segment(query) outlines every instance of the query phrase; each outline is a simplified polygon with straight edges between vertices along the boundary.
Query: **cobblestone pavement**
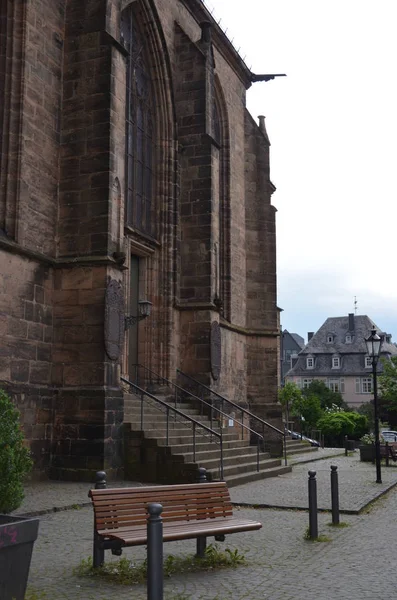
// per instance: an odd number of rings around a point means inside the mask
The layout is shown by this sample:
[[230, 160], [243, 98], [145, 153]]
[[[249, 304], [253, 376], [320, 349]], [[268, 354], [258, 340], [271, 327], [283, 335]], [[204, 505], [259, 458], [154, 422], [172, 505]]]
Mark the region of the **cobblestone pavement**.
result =
[[[397, 585], [397, 572], [395, 568], [394, 549], [396, 534], [395, 516], [397, 508], [397, 488], [393, 488], [367, 510], [358, 515], [343, 515], [341, 519], [350, 526], [342, 528], [329, 527], [330, 513], [319, 513], [319, 533], [329, 536], [332, 541], [320, 543], [303, 540], [308, 523], [308, 513], [303, 511], [249, 508], [234, 509], [243, 517], [257, 519], [264, 523], [260, 531], [230, 535], [220, 547], [236, 548], [246, 556], [248, 564], [233, 570], [222, 570], [206, 573], [175, 575], [165, 581], [165, 600], [292, 600], [359, 600], [370, 598], [385, 600], [394, 596]], [[146, 600], [145, 586], [117, 586], [73, 575], [73, 568], [92, 553], [92, 508], [84, 508], [46, 514], [40, 517], [39, 536], [34, 549], [29, 584], [31, 589], [44, 594], [45, 600]], [[357, 505], [364, 502], [371, 494], [374, 499], [384, 485], [374, 484], [375, 467], [371, 464], [360, 463], [355, 455], [347, 458], [341, 457], [295, 467], [293, 473], [260, 483], [268, 485], [267, 491], [282, 484], [277, 501], [289, 502], [291, 493], [290, 481], [298, 482], [296, 475], [299, 470], [307, 493], [307, 472], [309, 468], [317, 471], [320, 494], [322, 474], [329, 480], [329, 463], [340, 461], [340, 489], [350, 490], [351, 503]], [[70, 504], [72, 500], [82, 496], [86, 502], [87, 484], [61, 484], [56, 487], [58, 499], [54, 496], [48, 504], [58, 503], [63, 488]], [[194, 540], [165, 544], [165, 556], [193, 554], [195, 547]], [[124, 556], [139, 561], [145, 559], [145, 547], [124, 550]], [[240, 492], [250, 499], [254, 484], [247, 484], [231, 490], [233, 496]], [[382, 469], [383, 480], [397, 479], [397, 468]], [[24, 507], [33, 506], [33, 487]], [[106, 560], [113, 560], [110, 553], [106, 551]], [[355, 501], [355, 496], [363, 499]]]
[[383, 467], [382, 472], [382, 484], [376, 484], [376, 478], [375, 467], [372, 463], [360, 462], [358, 451], [346, 457], [344, 455], [305, 464], [295, 464], [292, 472], [278, 477], [261, 480], [235, 487], [230, 490], [233, 503], [286, 508], [308, 508], [308, 470], [316, 471], [318, 502], [318, 509], [330, 510], [331, 506], [330, 477], [330, 466], [335, 464], [338, 468], [339, 498], [340, 510], [351, 512], [358, 512], [380, 495], [397, 484], [397, 466]]

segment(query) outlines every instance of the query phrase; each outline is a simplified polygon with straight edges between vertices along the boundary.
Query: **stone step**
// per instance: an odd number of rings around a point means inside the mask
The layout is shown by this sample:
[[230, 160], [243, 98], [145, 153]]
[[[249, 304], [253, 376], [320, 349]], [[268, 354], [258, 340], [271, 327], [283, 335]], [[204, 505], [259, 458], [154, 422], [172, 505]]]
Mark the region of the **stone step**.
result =
[[[236, 448], [231, 446], [223, 449], [224, 459], [230, 460], [233, 458], [240, 458], [243, 454], [246, 458], [248, 456], [256, 458], [257, 452], [255, 447], [249, 446], [243, 446]], [[220, 455], [220, 450], [218, 445], [215, 449], [203, 449], [196, 451], [196, 462], [213, 460], [218, 460]], [[187, 462], [193, 462], [193, 452], [184, 451], [178, 454], [178, 452], [174, 452], [174, 448], [172, 448], [172, 452], [173, 456], [184, 456]], [[261, 452], [260, 457], [270, 458], [270, 454]]]
[[[223, 462], [224, 468], [224, 475], [225, 479], [233, 475], [240, 474], [257, 470], [257, 464], [256, 457], [252, 457], [251, 455], [243, 455], [240, 457], [230, 457], [232, 458], [225, 457]], [[220, 459], [206, 460], [202, 460], [196, 457], [196, 463], [205, 468], [214, 475], [220, 470]], [[259, 470], [270, 469], [281, 465], [281, 460], [277, 458], [271, 459], [267, 457], [261, 458], [260, 456], [259, 465]]]
[[[144, 413], [143, 418], [143, 423], [145, 427], [150, 428], [158, 427], [165, 428], [167, 421], [167, 414], [148, 414]], [[181, 425], [186, 426], [187, 423], [193, 423], [189, 419], [185, 419], [181, 416], [177, 416], [176, 420], [171, 412], [168, 419], [169, 426], [173, 425], [174, 426]], [[138, 425], [140, 428], [141, 419], [141, 415], [132, 415], [128, 413], [124, 415], [124, 422], [133, 425]], [[203, 424], [209, 428], [211, 428], [211, 422], [207, 417], [203, 417], [199, 415], [187, 415], [199, 423]], [[217, 421], [213, 421], [212, 426], [212, 430], [219, 430], [219, 425]]]
[[309, 453], [318, 451], [318, 447], [313, 447], [309, 445], [310, 446], [298, 448], [292, 448], [294, 449], [287, 448], [287, 456], [290, 455], [294, 455], [304, 453]]
[[[191, 430], [187, 430], [186, 433], [190, 432], [190, 435], [181, 435], [179, 431], [170, 432], [168, 438], [168, 445], [181, 444], [193, 444], [192, 439], [192, 434]], [[166, 445], [166, 438], [165, 431], [152, 430], [148, 429], [150, 430], [145, 430], [145, 437], [149, 439], [157, 439], [159, 445]], [[224, 434], [223, 439], [223, 444], [226, 442], [233, 442], [238, 441], [237, 435], [233, 434]], [[199, 439], [204, 440], [204, 436], [196, 432], [196, 443]], [[211, 442], [208, 439], [208, 443], [215, 444], [216, 442]], [[247, 443], [245, 441], [245, 446]]]
[[250, 482], [281, 475], [288, 473], [292, 471], [292, 467], [280, 465], [280, 466], [259, 471], [260, 472], [254, 471], [247, 472], [243, 474], [235, 475], [228, 477], [226, 475], [225, 479], [227, 483], [229, 488], [244, 484]]
[[[190, 443], [184, 444], [177, 444], [170, 446], [171, 454], [187, 454], [192, 455], [193, 451], [193, 445], [190, 437]], [[231, 440], [233, 441], [223, 440], [223, 448], [224, 452], [227, 450], [236, 450], [236, 452], [243, 450], [241, 449], [247, 447], [247, 442], [244, 440]], [[196, 452], [219, 452], [220, 447], [218, 443], [207, 441], [209, 442], [202, 442], [196, 443]]]

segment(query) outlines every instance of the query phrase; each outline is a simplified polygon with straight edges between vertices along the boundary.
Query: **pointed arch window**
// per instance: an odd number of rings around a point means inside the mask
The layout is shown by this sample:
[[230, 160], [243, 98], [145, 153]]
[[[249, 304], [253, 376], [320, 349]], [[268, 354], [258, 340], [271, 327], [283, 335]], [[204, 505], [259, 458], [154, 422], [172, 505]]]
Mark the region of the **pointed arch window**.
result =
[[124, 45], [128, 51], [127, 66], [126, 115], [126, 184], [125, 188], [126, 204], [125, 220], [127, 225], [143, 233], [154, 237], [156, 233], [154, 225], [153, 210], [153, 170], [155, 149], [154, 130], [154, 97], [150, 77], [150, 72], [145, 57], [143, 38], [138, 28], [133, 5], [129, 6], [122, 14], [121, 33]]

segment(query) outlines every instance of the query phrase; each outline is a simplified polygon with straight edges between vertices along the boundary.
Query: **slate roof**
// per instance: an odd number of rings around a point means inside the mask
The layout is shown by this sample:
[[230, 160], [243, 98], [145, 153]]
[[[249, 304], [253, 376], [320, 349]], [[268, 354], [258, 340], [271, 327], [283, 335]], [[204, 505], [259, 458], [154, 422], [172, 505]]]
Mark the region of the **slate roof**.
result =
[[298, 345], [303, 349], [304, 345], [304, 338], [302, 337], [298, 334], [294, 333], [290, 333], [291, 336]]
[[[310, 378], [310, 375], [320, 376], [337, 377], [345, 375], [371, 375], [371, 369], [365, 367], [366, 346], [364, 338], [370, 334], [371, 329], [375, 328], [380, 335], [385, 335], [367, 315], [351, 315], [354, 319], [354, 329], [349, 330], [349, 316], [328, 318], [303, 349], [299, 352], [297, 361], [285, 376], [304, 376]], [[397, 355], [397, 349], [394, 344], [384, 341], [382, 345], [381, 356]], [[340, 356], [340, 368], [332, 368], [332, 356]], [[314, 357], [314, 368], [307, 368], [306, 359], [309, 355]], [[352, 335], [352, 343], [346, 343], [346, 334]], [[327, 339], [330, 335], [334, 336], [331, 344]], [[382, 366], [379, 364], [379, 372]]]

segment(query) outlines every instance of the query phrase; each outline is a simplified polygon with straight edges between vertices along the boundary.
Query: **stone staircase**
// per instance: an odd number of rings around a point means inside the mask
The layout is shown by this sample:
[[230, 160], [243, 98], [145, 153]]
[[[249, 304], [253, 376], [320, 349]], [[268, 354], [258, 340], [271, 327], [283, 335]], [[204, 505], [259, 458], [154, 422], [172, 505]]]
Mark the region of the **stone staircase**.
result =
[[291, 437], [287, 437], [286, 439], [287, 457], [292, 455], [296, 455], [298, 454], [314, 452], [318, 451], [318, 447], [313, 446], [308, 442], [304, 440], [296, 439], [292, 439]]
[[[196, 427], [196, 452], [194, 457], [192, 427], [191, 422], [183, 419], [174, 420], [174, 413], [169, 410], [169, 428], [168, 445], [166, 438], [167, 416], [158, 406], [154, 400], [144, 400], [144, 410], [143, 431], [141, 431], [141, 401], [137, 395], [124, 393], [125, 469], [127, 478], [146, 482], [177, 483], [196, 480], [199, 467], [206, 467], [209, 480], [220, 480], [220, 446], [209, 432]], [[268, 452], [259, 451], [259, 471], [257, 471], [257, 447], [249, 445], [249, 440], [241, 439], [241, 434], [227, 427], [223, 432], [223, 453], [224, 477], [229, 487], [264, 478], [275, 476], [292, 471], [290, 466], [284, 466], [282, 458], [272, 458]], [[178, 403], [178, 410], [210, 428], [210, 419], [188, 403]], [[160, 400], [168, 403], [169, 396], [157, 395]], [[220, 432], [219, 428], [214, 425], [212, 430]], [[174, 406], [170, 400], [169, 405]]]

